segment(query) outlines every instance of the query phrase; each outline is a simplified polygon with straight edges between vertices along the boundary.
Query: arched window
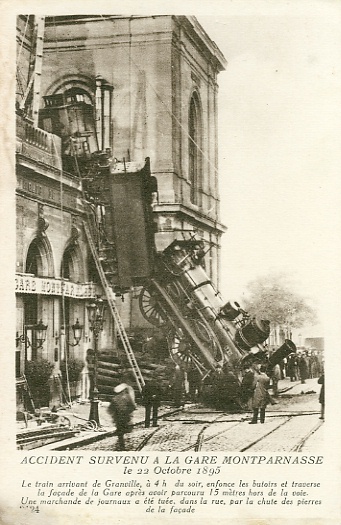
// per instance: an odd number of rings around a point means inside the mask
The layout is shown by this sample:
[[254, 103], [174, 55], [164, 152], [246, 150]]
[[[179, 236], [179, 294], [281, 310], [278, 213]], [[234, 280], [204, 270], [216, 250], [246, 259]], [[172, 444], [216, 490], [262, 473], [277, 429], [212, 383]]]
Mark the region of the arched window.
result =
[[25, 273], [32, 274], [38, 277], [52, 277], [54, 274], [54, 268], [52, 252], [51, 246], [47, 238], [48, 237], [36, 237], [31, 243], [27, 252], [25, 268]]
[[199, 204], [199, 192], [201, 188], [201, 114], [199, 97], [195, 91], [192, 96], [189, 109], [189, 180], [191, 185], [190, 190], [190, 199], [192, 203]]
[[89, 255], [88, 264], [88, 280], [91, 282], [95, 283], [99, 283], [99, 281], [98, 270], [97, 270], [95, 262], [92, 256], [93, 255]]
[[[60, 274], [62, 279], [74, 283], [84, 282], [84, 269], [82, 253], [78, 244], [74, 242], [70, 242], [65, 249], [61, 263]], [[60, 307], [60, 325], [63, 329], [66, 338], [66, 342], [73, 342], [73, 335], [72, 326], [76, 321], [80, 314], [79, 307], [79, 302], [77, 299], [69, 297], [63, 295], [61, 298]], [[72, 345], [66, 344], [66, 350], [70, 356], [70, 349], [72, 349]]]
[[[23, 297], [24, 308], [25, 342], [25, 360], [33, 360], [37, 359], [38, 355], [33, 327], [38, 323], [39, 317], [39, 306], [40, 296], [37, 294], [24, 294]], [[25, 273], [32, 274], [37, 277], [39, 276], [48, 275], [48, 258], [46, 248], [40, 239], [36, 238], [31, 243], [27, 252], [25, 268]]]
[[26, 262], [25, 273], [32, 274], [36, 276], [42, 275], [42, 267], [43, 269], [42, 256], [41, 251], [39, 247], [39, 241], [35, 238], [30, 245], [27, 254]]
[[75, 276], [76, 272], [75, 263], [74, 265], [75, 259], [74, 249], [72, 247], [68, 247], [65, 251], [63, 256], [61, 270], [61, 274], [62, 278], [74, 281], [76, 280]]
[[61, 273], [62, 277], [66, 279], [70, 279], [70, 275], [72, 274], [72, 258], [70, 250], [66, 250], [62, 262], [62, 269]]
[[71, 242], [66, 247], [62, 258], [60, 274], [63, 279], [66, 279], [76, 283], [84, 281], [84, 273], [83, 256], [78, 244]]

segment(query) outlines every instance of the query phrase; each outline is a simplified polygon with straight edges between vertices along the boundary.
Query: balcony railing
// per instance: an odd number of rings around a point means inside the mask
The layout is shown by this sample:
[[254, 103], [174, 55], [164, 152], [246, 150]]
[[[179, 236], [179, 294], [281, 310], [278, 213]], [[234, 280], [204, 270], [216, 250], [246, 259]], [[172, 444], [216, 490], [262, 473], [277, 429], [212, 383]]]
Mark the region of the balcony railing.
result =
[[53, 134], [47, 132], [42, 129], [35, 127], [29, 122], [18, 115], [16, 122], [16, 127], [17, 145], [16, 149], [17, 153], [21, 154], [29, 158], [57, 168], [61, 168], [61, 138]]

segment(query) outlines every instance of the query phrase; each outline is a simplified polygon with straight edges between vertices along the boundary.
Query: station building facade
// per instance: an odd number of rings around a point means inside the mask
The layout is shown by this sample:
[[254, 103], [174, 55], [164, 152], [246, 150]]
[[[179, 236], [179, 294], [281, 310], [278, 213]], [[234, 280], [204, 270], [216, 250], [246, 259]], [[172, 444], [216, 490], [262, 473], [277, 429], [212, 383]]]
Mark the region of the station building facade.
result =
[[[143, 162], [146, 157], [150, 157], [152, 173], [158, 180], [158, 198], [153, 207], [157, 225], [155, 237], [157, 250], [162, 251], [176, 238], [194, 234], [207, 242], [206, 270], [215, 284], [219, 285], [220, 239], [225, 227], [220, 223], [217, 153], [217, 76], [226, 66], [225, 58], [194, 17], [162, 15], [158, 16], [66, 16], [48, 17], [37, 22], [35, 17], [19, 16], [17, 22], [18, 62], [16, 176], [17, 257], [16, 268], [17, 328], [16, 339], [16, 377], [21, 377], [25, 371], [25, 362], [43, 356], [55, 365], [51, 380], [51, 402], [57, 402], [61, 395], [57, 380], [65, 354], [84, 360], [87, 351], [93, 344], [85, 306], [102, 292], [83, 230], [84, 215], [82, 186], [74, 167], [70, 166], [70, 149], [85, 152], [110, 150], [115, 158]], [[141, 322], [134, 290], [118, 306], [127, 329]], [[101, 347], [117, 348], [116, 333], [112, 318], [107, 318], [101, 337]], [[82, 397], [89, 395], [86, 367], [77, 389]], [[40, 322], [47, 327], [44, 343], [36, 342], [37, 333], [35, 329]], [[75, 342], [73, 328], [77, 322], [83, 327], [81, 339]], [[76, 101], [79, 109], [67, 112], [68, 101]], [[60, 117], [57, 124], [53, 116], [57, 105]]]

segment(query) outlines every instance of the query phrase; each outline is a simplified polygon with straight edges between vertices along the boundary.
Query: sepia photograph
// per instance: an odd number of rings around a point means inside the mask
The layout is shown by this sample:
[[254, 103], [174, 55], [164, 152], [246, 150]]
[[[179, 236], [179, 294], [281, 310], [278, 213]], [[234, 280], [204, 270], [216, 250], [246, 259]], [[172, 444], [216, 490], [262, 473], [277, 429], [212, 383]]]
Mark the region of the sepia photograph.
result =
[[[91, 511], [116, 512], [120, 523], [131, 523], [142, 512], [141, 520], [196, 519], [214, 514], [223, 520], [236, 516], [243, 524], [257, 517], [282, 518], [289, 507], [295, 518], [325, 519], [327, 507], [333, 520], [340, 510], [324, 470], [339, 449], [340, 424], [332, 425], [338, 409], [329, 391], [340, 365], [336, 347], [338, 323], [334, 317], [338, 302], [340, 202], [340, 6], [331, 1], [238, 1], [210, 10], [208, 5], [176, 14], [151, 6], [147, 14], [96, 14], [98, 6], [89, 3], [75, 11], [63, 4], [52, 14], [37, 5], [17, 4], [11, 18], [11, 45], [15, 50], [15, 78], [12, 83], [13, 155], [7, 185], [0, 186], [13, 216], [3, 237], [10, 248], [9, 284], [1, 304], [6, 333], [14, 357], [5, 366], [12, 395], [8, 438], [17, 467], [10, 479], [18, 487], [17, 508], [4, 504], [4, 491], [0, 494], [4, 524], [37, 522], [38, 517], [67, 525], [81, 511], [85, 524], [92, 523]], [[103, 13], [121, 9], [103, 4]]]
[[[296, 280], [308, 269], [298, 267], [299, 255], [281, 253], [291, 247], [306, 251], [295, 231], [282, 245], [259, 230], [272, 215], [271, 230], [283, 220], [275, 206], [277, 198], [266, 186], [260, 203], [247, 194], [242, 179], [229, 197], [229, 177], [254, 177], [249, 186], [264, 184], [264, 173], [258, 175], [248, 152], [244, 159], [246, 175], [230, 170], [230, 163], [240, 161], [241, 148], [218, 166], [219, 112], [231, 119], [232, 111], [240, 113], [225, 131], [249, 135], [252, 124], [242, 122], [246, 102], [257, 96], [261, 125], [277, 108], [272, 94], [259, 94], [257, 83], [246, 101], [241, 101], [235, 78], [224, 78], [231, 102], [225, 105], [218, 97], [221, 74], [229, 69], [227, 55], [234, 70], [248, 54], [241, 50], [260, 34], [258, 26], [251, 35], [229, 35], [223, 52], [212, 38], [223, 35], [224, 26], [205, 31], [205, 18], [169, 15], [151, 16], [49, 16], [19, 15], [17, 21], [16, 164], [17, 256], [16, 279], [17, 323], [16, 327], [17, 443], [19, 449], [31, 449], [49, 444], [51, 449], [199, 451], [203, 450], [264, 451], [318, 450], [323, 440], [324, 402], [324, 336], [317, 312], [319, 290], [306, 279], [298, 288]], [[262, 246], [263, 267], [258, 267], [260, 254], [252, 254], [254, 239], [250, 239], [246, 258], [256, 259], [244, 282], [237, 300], [229, 294], [229, 277], [221, 278], [221, 270], [238, 275], [238, 257], [227, 255], [227, 264], [222, 263], [223, 251], [229, 253], [229, 228], [232, 194], [239, 204], [241, 216], [249, 212], [240, 205], [245, 199], [265, 215], [251, 230]], [[267, 52], [269, 75], [280, 91], [284, 83], [275, 76], [289, 76], [291, 50]], [[292, 142], [267, 153], [268, 177], [281, 179], [284, 169], [274, 158], [293, 146]], [[290, 167], [305, 181], [311, 160], [303, 151]], [[288, 212], [301, 220], [308, 204], [289, 195]], [[280, 184], [288, 191], [297, 175], [291, 172]], [[301, 93], [292, 100], [276, 101], [294, 108]], [[248, 67], [253, 67], [266, 57], [252, 56]], [[268, 252], [275, 248], [275, 265], [270, 267]], [[315, 136], [302, 139], [301, 149], [307, 148]], [[302, 117], [311, 118], [311, 108], [301, 108]], [[279, 125], [294, 118], [292, 112], [282, 117]], [[245, 224], [256, 219], [252, 210]], [[277, 46], [283, 44], [278, 33]]]

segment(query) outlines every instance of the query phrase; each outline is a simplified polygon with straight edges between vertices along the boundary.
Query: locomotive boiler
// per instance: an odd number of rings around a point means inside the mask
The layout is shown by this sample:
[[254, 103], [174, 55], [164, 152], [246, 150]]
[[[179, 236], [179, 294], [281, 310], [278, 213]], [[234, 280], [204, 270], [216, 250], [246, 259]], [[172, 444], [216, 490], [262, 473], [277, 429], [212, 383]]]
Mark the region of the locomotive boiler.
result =
[[253, 355], [263, 350], [262, 344], [269, 336], [270, 330], [269, 321], [252, 318], [237, 302], [224, 302], [221, 295], [208, 276], [202, 264], [205, 252], [204, 242], [192, 238], [188, 240], [176, 240], [157, 256], [155, 271], [147, 286], [140, 293], [140, 307], [143, 314], [148, 321], [167, 331], [171, 355], [175, 361], [182, 365], [185, 369], [193, 365], [197, 367], [203, 377], [208, 376], [211, 372], [232, 374], [237, 377], [243, 360], [251, 351]]

